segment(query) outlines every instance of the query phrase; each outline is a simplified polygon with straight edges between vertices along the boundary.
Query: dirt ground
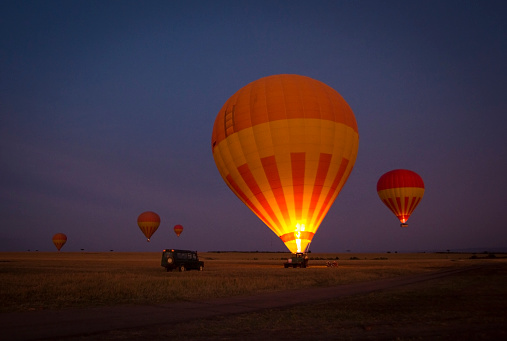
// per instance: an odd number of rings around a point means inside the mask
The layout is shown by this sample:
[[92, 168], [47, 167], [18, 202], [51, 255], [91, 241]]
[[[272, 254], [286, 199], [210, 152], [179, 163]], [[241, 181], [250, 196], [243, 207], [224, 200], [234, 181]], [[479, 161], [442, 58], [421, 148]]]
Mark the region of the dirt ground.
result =
[[507, 262], [496, 260], [488, 264], [462, 270], [442, 271], [435, 273], [336, 287], [266, 294], [250, 297], [225, 299], [209, 302], [190, 302], [160, 306], [71, 310], [62, 312], [33, 312], [13, 314], [2, 314], [0, 325], [0, 339], [13, 340], [164, 340], [172, 339], [185, 340], [381, 340], [494, 340], [507, 339]]

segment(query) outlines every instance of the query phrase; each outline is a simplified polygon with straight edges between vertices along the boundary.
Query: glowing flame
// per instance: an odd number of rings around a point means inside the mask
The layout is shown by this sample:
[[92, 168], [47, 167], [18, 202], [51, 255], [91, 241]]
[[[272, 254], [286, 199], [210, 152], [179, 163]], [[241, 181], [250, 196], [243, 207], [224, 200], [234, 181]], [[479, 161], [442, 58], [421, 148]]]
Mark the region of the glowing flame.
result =
[[301, 238], [300, 240], [301, 235], [301, 231], [305, 231], [305, 225], [303, 224], [298, 223], [297, 222], [296, 227], [294, 234], [297, 247], [297, 252], [301, 252]]

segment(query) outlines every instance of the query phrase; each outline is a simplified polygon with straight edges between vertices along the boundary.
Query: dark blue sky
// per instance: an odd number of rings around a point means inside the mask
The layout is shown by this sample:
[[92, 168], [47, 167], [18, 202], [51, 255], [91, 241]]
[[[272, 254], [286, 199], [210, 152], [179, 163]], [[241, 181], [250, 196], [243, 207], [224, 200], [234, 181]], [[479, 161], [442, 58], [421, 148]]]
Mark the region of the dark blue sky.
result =
[[[472, 248], [494, 249], [507, 246], [507, 211], [505, 204], [507, 189], [507, 4], [503, 1], [19, 1], [0, 3], [0, 251], [55, 250], [50, 237], [60, 231], [69, 237], [62, 251], [159, 251], [166, 247], [212, 250], [286, 250], [285, 245], [226, 186], [215, 167], [210, 144], [213, 121], [224, 102], [241, 87], [264, 76], [286, 73], [309, 76], [330, 85], [344, 97], [355, 113], [360, 135], [359, 153], [352, 174], [315, 236], [310, 248], [313, 252], [376, 251], [424, 251]], [[425, 196], [409, 220], [409, 229], [401, 229], [395, 216], [384, 206], [376, 194], [376, 182], [384, 172], [403, 167], [420, 173], [426, 184]], [[158, 212], [163, 222], [148, 244], [136, 224], [137, 216], [146, 209]], [[178, 239], [172, 231], [175, 223], [186, 228]]]

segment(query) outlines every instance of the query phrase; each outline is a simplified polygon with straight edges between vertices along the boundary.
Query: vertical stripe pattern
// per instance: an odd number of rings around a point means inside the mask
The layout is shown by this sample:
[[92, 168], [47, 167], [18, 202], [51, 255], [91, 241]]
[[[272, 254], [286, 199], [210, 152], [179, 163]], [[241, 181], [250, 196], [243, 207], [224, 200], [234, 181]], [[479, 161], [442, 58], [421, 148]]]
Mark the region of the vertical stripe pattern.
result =
[[160, 224], [160, 218], [158, 214], [154, 212], [150, 211], [147, 211], [140, 214], [137, 219], [138, 225], [142, 232], [144, 234], [148, 241], [150, 240], [151, 236], [155, 233], [158, 228]]
[[402, 224], [405, 224], [423, 197], [425, 189], [424, 183], [421, 177], [416, 173], [412, 171], [403, 169], [397, 169], [386, 173], [380, 177], [377, 183], [377, 193], [384, 204], [392, 211]]
[[339, 94], [327, 85], [307, 77], [292, 75], [278, 75], [260, 79], [242, 88], [227, 101], [215, 120], [211, 143], [214, 160], [221, 175], [228, 186], [285, 244], [291, 252], [306, 249], [351, 172], [357, 155], [359, 139], [356, 121], [351, 109]]
[[58, 251], [60, 251], [60, 250], [66, 242], [67, 241], [67, 237], [65, 234], [61, 233], [58, 233], [53, 236], [52, 240]]

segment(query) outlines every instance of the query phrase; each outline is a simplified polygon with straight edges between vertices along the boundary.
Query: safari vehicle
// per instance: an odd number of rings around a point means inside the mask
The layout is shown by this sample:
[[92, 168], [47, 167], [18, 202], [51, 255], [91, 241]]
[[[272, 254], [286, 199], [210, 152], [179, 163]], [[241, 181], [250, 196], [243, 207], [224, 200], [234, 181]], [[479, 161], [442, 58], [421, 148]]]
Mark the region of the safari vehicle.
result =
[[172, 271], [173, 269], [177, 269], [181, 272], [193, 269], [203, 271], [204, 267], [204, 262], [199, 260], [198, 255], [196, 251], [185, 250], [169, 249], [165, 249], [162, 254], [161, 265], [163, 267], [165, 267], [168, 272]]
[[290, 267], [295, 268], [299, 267], [300, 268], [306, 268], [308, 265], [308, 256], [303, 253], [299, 252], [297, 253], [292, 255], [292, 257], [288, 258], [286, 262], [284, 264], [284, 268], [288, 268]]

